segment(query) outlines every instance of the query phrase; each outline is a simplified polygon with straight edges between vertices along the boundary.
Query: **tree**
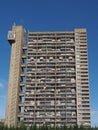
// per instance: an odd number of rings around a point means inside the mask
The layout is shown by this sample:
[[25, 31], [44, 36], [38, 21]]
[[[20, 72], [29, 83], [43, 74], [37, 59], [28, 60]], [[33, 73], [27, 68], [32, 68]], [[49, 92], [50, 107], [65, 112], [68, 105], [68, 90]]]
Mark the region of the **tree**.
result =
[[73, 130], [78, 130], [78, 125], [77, 124], [73, 126]]

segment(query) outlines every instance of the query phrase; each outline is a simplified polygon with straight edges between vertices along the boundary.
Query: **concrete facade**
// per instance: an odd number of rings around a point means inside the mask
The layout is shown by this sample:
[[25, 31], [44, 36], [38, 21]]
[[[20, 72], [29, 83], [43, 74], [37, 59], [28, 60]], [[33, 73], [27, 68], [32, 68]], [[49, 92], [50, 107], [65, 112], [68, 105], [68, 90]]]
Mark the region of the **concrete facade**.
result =
[[70, 125], [78, 124], [79, 125], [83, 124], [84, 125], [90, 125], [90, 101], [89, 90], [88, 67], [87, 41], [86, 29], [75, 29], [74, 31], [58, 32], [28, 32], [28, 43], [29, 44], [25, 45], [26, 38], [25, 40], [25, 32], [22, 26], [13, 26], [12, 30], [8, 32], [8, 40], [12, 47], [11, 59], [10, 68], [9, 78], [8, 93], [7, 107], [6, 114], [6, 124], [11, 125], [19, 125], [23, 121], [25, 125], [29, 126], [34, 123], [40, 126], [44, 124], [51, 125], [60, 126], [65, 124], [69, 126]]
[[17, 125], [17, 121], [18, 109], [19, 96], [20, 86], [19, 88], [20, 84], [20, 80], [21, 70], [22, 56], [23, 54], [22, 49], [24, 45], [25, 41], [25, 35], [23, 27], [19, 26], [13, 26], [12, 30], [10, 31], [9, 31], [8, 35], [8, 39], [12, 47], [11, 53], [10, 68], [9, 76], [8, 91], [7, 103], [6, 112], [6, 117], [5, 124], [9, 125], [7, 126], [13, 125]]

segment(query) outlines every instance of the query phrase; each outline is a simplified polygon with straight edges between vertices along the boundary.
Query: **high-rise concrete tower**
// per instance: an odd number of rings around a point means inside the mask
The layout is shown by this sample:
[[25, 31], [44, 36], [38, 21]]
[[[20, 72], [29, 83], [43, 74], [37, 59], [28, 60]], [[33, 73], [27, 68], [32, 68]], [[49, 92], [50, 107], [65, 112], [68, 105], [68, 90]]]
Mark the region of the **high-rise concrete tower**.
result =
[[8, 126], [13, 125], [17, 125], [17, 116], [19, 112], [18, 108], [19, 96], [20, 89], [19, 85], [20, 86], [21, 70], [22, 58], [23, 52], [23, 48], [25, 44], [25, 34], [24, 30], [22, 26], [13, 26], [12, 30], [8, 32], [8, 40], [11, 46], [11, 52], [10, 69], [9, 76], [8, 93], [7, 101], [6, 114], [6, 118], [5, 122]]
[[76, 124], [81, 125], [90, 125], [90, 106], [89, 91], [88, 68], [87, 42], [86, 29], [75, 29], [74, 31], [58, 32], [28, 32], [28, 43], [25, 47], [25, 33], [23, 27], [19, 26], [14, 26], [12, 30], [8, 32], [8, 39], [12, 46], [11, 62], [10, 67], [9, 81], [8, 96], [6, 116], [6, 124], [11, 125], [19, 125], [23, 121], [25, 125], [29, 126], [34, 123], [38, 125], [43, 125], [43, 124], [59, 126], [66, 124], [67, 125], [72, 125]]

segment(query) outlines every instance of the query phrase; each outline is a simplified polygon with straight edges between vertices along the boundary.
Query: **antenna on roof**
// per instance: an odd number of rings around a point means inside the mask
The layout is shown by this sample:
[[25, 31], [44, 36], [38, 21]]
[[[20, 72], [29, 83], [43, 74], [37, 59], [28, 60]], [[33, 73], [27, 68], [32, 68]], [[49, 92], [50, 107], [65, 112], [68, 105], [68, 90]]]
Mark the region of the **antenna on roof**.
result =
[[23, 26], [24, 24], [24, 20], [22, 19], [21, 18], [19, 22], [20, 24], [21, 25]]
[[16, 23], [14, 22], [13, 26], [16, 26]]

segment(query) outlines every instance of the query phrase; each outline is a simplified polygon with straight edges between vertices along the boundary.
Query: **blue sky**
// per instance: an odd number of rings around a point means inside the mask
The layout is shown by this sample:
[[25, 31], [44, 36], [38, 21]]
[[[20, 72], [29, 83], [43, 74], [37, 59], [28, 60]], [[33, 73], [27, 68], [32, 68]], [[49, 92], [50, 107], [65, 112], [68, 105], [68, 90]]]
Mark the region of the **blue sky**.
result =
[[93, 126], [97, 125], [98, 127], [98, 60], [97, 56], [98, 50], [98, 0], [7, 0], [0, 0], [0, 119], [4, 117], [5, 113], [5, 109], [7, 92], [7, 88], [9, 69], [9, 68], [11, 48], [7, 41], [7, 34], [8, 30], [10, 30], [13, 24], [16, 23], [16, 25], [23, 25], [28, 33], [28, 31], [63, 31], [72, 30], [75, 28], [87, 28], [88, 42], [88, 47], [89, 67], [89, 74], [90, 86], [91, 106], [92, 124]]

